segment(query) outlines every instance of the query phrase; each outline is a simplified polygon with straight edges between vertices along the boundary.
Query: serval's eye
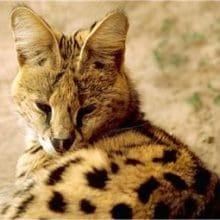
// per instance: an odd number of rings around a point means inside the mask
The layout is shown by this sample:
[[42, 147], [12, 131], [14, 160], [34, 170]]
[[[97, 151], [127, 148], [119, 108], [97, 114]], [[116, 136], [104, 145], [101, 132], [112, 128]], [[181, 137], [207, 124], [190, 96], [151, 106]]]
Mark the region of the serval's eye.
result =
[[93, 104], [91, 104], [85, 107], [80, 108], [77, 114], [76, 121], [77, 128], [81, 128], [83, 123], [82, 122], [84, 116], [89, 114], [93, 112], [96, 108], [97, 107]]
[[38, 108], [42, 111], [47, 115], [51, 114], [51, 107], [49, 105], [42, 103], [37, 102], [36, 104]]

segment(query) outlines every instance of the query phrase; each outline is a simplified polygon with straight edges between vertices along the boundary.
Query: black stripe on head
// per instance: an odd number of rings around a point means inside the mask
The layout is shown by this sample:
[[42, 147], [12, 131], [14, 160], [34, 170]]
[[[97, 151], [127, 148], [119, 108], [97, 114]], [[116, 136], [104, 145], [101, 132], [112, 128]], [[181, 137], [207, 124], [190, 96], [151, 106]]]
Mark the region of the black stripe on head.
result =
[[54, 82], [53, 81], [52, 86], [54, 86], [60, 81], [63, 76], [65, 72], [63, 71], [61, 72], [59, 72], [56, 76]]
[[165, 180], [166, 180], [172, 184], [176, 189], [181, 190], [185, 190], [189, 187], [188, 186], [184, 180], [179, 176], [175, 174], [168, 172], [164, 174], [164, 176]]

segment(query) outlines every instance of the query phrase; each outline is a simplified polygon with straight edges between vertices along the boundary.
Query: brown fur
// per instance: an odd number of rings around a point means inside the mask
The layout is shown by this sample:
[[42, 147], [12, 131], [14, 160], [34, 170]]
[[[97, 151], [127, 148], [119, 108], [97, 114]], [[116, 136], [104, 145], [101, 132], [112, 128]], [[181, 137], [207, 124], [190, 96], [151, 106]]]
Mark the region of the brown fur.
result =
[[[19, 161], [18, 170], [20, 177], [32, 177], [32, 185], [16, 193], [11, 203], [2, 209], [3, 219], [36, 218], [41, 219], [65, 218], [181, 218], [220, 217], [216, 215], [210, 215], [213, 208], [219, 199], [220, 194], [219, 178], [214, 174], [207, 170], [199, 159], [182, 143], [159, 128], [144, 120], [139, 110], [139, 103], [137, 94], [124, 68], [125, 41], [128, 28], [128, 20], [124, 13], [119, 11], [111, 13], [88, 29], [80, 31], [73, 36], [68, 37], [54, 32], [45, 22], [29, 9], [19, 8], [12, 13], [12, 26], [15, 34], [20, 70], [13, 87], [13, 93], [16, 101], [24, 117], [36, 134], [37, 138], [33, 139], [30, 146]], [[57, 139], [63, 140], [70, 137], [74, 138], [72, 149], [59, 155], [47, 155], [41, 146], [38, 139], [39, 135], [50, 140]], [[36, 102], [47, 103], [52, 109], [52, 116], [48, 123], [43, 113], [35, 106]], [[29, 27], [29, 23], [33, 25], [28, 39], [19, 28]], [[26, 48], [35, 43], [31, 52]], [[36, 29], [42, 31], [42, 36], [36, 33]], [[40, 52], [36, 53], [35, 48], [41, 48]], [[40, 44], [43, 37], [44, 45]]]

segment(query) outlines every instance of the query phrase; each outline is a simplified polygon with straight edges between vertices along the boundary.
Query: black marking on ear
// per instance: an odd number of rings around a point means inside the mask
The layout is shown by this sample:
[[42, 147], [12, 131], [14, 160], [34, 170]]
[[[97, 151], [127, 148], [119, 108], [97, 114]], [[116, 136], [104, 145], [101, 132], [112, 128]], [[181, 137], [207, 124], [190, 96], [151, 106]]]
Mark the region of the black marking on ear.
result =
[[135, 190], [137, 191], [139, 200], [144, 204], [146, 204], [148, 201], [151, 194], [159, 187], [160, 183], [152, 176], [143, 183], [142, 183], [138, 189]]
[[111, 215], [113, 219], [132, 219], [133, 213], [131, 212], [133, 212], [131, 207], [125, 203], [121, 203], [114, 205], [114, 206], [111, 211]]
[[91, 26], [90, 29], [91, 32], [95, 26], [96, 26], [97, 22], [96, 20]]
[[105, 64], [99, 61], [95, 61], [94, 64], [96, 69], [103, 69], [105, 65]]
[[196, 173], [195, 178], [194, 176], [195, 181], [193, 185], [194, 190], [198, 193], [201, 194], [205, 194], [206, 192], [206, 190], [209, 184], [211, 176], [210, 172], [206, 169], [202, 167], [198, 167], [196, 171]]
[[153, 158], [153, 162], [158, 163], [166, 164], [172, 162], [176, 162], [177, 158], [177, 151], [175, 150], [164, 150], [163, 155], [161, 158], [156, 158], [158, 157]]
[[131, 158], [127, 158], [125, 162], [126, 165], [134, 165], [132, 166], [140, 165], [144, 165], [142, 162], [136, 159]]
[[153, 220], [154, 219], [167, 219], [169, 218], [169, 214], [170, 210], [168, 206], [163, 202], [161, 201], [160, 203], [159, 201], [155, 207]]
[[25, 212], [29, 204], [34, 200], [34, 196], [32, 195], [31, 195], [18, 206], [15, 214], [12, 218], [13, 219], [19, 218], [21, 214]]
[[79, 43], [77, 39], [75, 37], [74, 40], [74, 49], [80, 50], [81, 48]]
[[88, 172], [85, 174], [88, 182], [88, 185], [91, 187], [99, 189], [104, 189], [106, 185], [106, 183], [109, 179], [108, 178], [107, 171], [105, 169], [101, 169], [93, 168], [93, 171]]
[[52, 198], [48, 201], [48, 206], [50, 210], [58, 213], [64, 213], [66, 211], [66, 207], [67, 205], [62, 194], [60, 192], [54, 191], [53, 194]]
[[91, 214], [95, 212], [96, 208], [96, 206], [92, 204], [89, 200], [85, 199], [82, 199], [80, 202], [80, 207], [81, 211], [85, 213], [86, 214]]
[[184, 206], [185, 210], [184, 215], [185, 213], [184, 218], [192, 218], [193, 213], [196, 213], [197, 205], [198, 207], [196, 200], [192, 198], [187, 198], [184, 202]]
[[112, 162], [111, 165], [111, 169], [112, 173], [116, 174], [116, 172], [117, 174], [119, 170], [119, 166], [114, 162]]
[[186, 190], [188, 187], [187, 183], [179, 176], [170, 172], [168, 172], [164, 174], [164, 176], [165, 180], [169, 181], [176, 189], [181, 190]]

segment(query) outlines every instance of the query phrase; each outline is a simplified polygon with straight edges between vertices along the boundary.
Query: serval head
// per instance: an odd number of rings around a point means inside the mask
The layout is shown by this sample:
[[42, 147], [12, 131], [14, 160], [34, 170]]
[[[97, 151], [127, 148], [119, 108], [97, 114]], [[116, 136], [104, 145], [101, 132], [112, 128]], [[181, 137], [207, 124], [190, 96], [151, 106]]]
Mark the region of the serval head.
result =
[[136, 94], [130, 81], [124, 69], [124, 64], [125, 44], [128, 27], [128, 20], [125, 14], [120, 11], [115, 11], [109, 14], [101, 20], [95, 23], [89, 28], [78, 31], [70, 36], [54, 31], [44, 20], [33, 11], [26, 7], [18, 7], [13, 10], [11, 17], [11, 25], [13, 30], [19, 68], [18, 73], [13, 83], [12, 90], [13, 97], [19, 111], [26, 122], [32, 134], [32, 139], [39, 142], [48, 153], [63, 152], [71, 148], [77, 147], [77, 142], [90, 142], [96, 137], [108, 131], [119, 127], [133, 120], [136, 116], [138, 108], [138, 102]]

